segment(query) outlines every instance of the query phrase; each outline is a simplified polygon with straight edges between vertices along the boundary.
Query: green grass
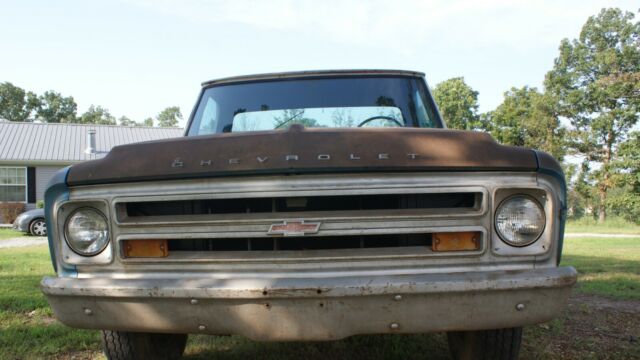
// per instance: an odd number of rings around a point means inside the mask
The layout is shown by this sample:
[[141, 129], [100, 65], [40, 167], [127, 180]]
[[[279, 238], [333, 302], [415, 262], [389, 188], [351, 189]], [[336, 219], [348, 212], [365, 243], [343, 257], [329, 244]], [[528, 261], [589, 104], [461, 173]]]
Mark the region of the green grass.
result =
[[584, 217], [577, 220], [571, 220], [567, 222], [565, 230], [568, 233], [593, 233], [616, 234], [640, 234], [640, 225], [631, 223], [621, 218], [610, 218], [606, 220], [604, 224], [599, 224], [594, 218]]
[[[101, 358], [99, 332], [71, 329], [56, 322], [51, 311], [39, 289], [41, 276], [53, 274], [46, 245], [28, 248], [0, 249], [0, 359], [32, 359], [49, 358], [64, 359]], [[257, 343], [238, 336], [223, 337], [191, 336], [185, 357], [189, 359], [244, 359], [249, 358], [272, 359], [313, 359], [336, 358], [363, 359], [402, 359], [415, 358], [418, 353], [433, 359], [445, 359], [449, 358], [445, 336], [441, 334], [420, 335], [394, 336], [387, 335], [357, 336], [336, 342], [320, 343]], [[613, 298], [640, 299], [640, 236], [636, 238], [566, 238], [563, 265], [575, 266], [580, 274], [578, 292], [602, 295]], [[559, 359], [564, 357], [562, 351], [568, 347], [572, 348], [569, 358], [626, 358], [630, 356], [611, 356], [598, 353], [601, 343], [582, 335], [578, 336], [582, 341], [577, 346], [570, 328], [590, 328], [591, 315], [587, 315], [575, 326], [576, 319], [567, 315], [555, 320], [544, 327], [528, 327], [525, 339], [522, 358]], [[615, 347], [634, 354], [636, 347], [627, 344], [620, 347], [616, 342]], [[604, 341], [608, 341], [606, 337], [598, 337]]]
[[0, 240], [1, 240], [18, 237], [25, 236], [23, 233], [12, 229], [2, 228], [0, 228]]
[[629, 299], [640, 299], [640, 236], [629, 238], [566, 238], [564, 248], [562, 265], [574, 266], [579, 271], [579, 283], [578, 290], [584, 293], [602, 295], [614, 298]]
[[98, 350], [99, 340], [97, 332], [72, 329], [62, 325], [53, 319], [53, 315], [46, 301], [39, 288], [39, 284], [42, 276], [53, 274], [47, 246], [30, 248], [0, 249], [0, 359], [38, 359], [52, 356], [59, 353], [91, 350]]

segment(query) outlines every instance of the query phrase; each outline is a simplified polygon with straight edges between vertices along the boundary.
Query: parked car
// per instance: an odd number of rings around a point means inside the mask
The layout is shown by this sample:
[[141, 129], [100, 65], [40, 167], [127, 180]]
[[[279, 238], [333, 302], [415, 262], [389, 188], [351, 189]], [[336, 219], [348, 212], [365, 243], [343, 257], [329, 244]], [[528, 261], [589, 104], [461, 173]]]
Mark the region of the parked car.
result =
[[45, 214], [44, 209], [34, 209], [24, 212], [17, 216], [13, 224], [13, 229], [23, 232], [28, 233], [34, 236], [47, 236], [47, 229], [45, 219]]
[[181, 357], [189, 334], [238, 334], [260, 341], [304, 341], [335, 340], [358, 334], [447, 332], [452, 353], [458, 359], [516, 359], [524, 326], [552, 320], [564, 309], [577, 275], [572, 267], [559, 267], [566, 211], [565, 178], [557, 161], [542, 151], [499, 145], [487, 133], [447, 130], [421, 72], [368, 70], [297, 72], [237, 77], [205, 82], [183, 138], [118, 146], [102, 159], [80, 163], [57, 173], [46, 192], [46, 213], [53, 227], [48, 239], [57, 276], [44, 278], [41, 286], [57, 318], [68, 326], [102, 330], [106, 356], [112, 359]]

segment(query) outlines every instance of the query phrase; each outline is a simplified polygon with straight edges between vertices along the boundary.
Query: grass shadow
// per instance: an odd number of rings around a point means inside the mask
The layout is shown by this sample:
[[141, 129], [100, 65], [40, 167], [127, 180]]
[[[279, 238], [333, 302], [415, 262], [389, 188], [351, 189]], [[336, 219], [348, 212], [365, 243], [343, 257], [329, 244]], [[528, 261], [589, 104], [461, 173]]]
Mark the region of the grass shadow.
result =
[[272, 343], [256, 342], [237, 336], [220, 337], [212, 336], [191, 336], [184, 359], [219, 359], [223, 360], [250, 359], [276, 359], [280, 360], [317, 359], [349, 359], [360, 360], [425, 358], [434, 359], [450, 359], [445, 334], [426, 334], [424, 335], [372, 335], [354, 336], [343, 340], [328, 342], [280, 342]]

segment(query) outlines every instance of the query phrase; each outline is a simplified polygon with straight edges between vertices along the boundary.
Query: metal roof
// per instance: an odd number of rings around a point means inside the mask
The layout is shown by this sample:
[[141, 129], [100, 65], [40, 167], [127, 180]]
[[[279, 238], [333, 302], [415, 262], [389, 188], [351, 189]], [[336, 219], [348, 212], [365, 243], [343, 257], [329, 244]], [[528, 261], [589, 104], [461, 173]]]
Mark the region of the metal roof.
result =
[[421, 72], [402, 70], [362, 69], [354, 69], [350, 70], [324, 70], [304, 71], [269, 73], [260, 74], [229, 77], [207, 81], [202, 83], [202, 87], [227, 83], [231, 83], [268, 80], [289, 79], [299, 78], [320, 77], [360, 76], [398, 76], [423, 77], [426, 75]]
[[[0, 162], [21, 162], [70, 163], [101, 158], [115, 146], [131, 143], [177, 137], [181, 137], [184, 129], [178, 128], [133, 127], [108, 125], [72, 124], [9, 122], [0, 121]], [[88, 130], [95, 130], [96, 148], [95, 153], [86, 153], [87, 145]]]

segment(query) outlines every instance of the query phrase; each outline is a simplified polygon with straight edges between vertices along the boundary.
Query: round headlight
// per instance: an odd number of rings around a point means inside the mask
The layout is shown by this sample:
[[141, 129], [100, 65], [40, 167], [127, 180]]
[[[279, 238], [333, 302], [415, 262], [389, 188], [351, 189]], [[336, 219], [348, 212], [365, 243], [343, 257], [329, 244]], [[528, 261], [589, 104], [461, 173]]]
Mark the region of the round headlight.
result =
[[498, 234], [503, 241], [512, 246], [520, 247], [528, 245], [536, 241], [545, 229], [545, 214], [543, 209], [538, 202], [529, 196], [521, 195], [515, 195], [504, 200], [499, 206], [495, 215], [495, 226]]
[[67, 220], [65, 227], [65, 235], [67, 243], [72, 250], [80, 255], [87, 256], [91, 256], [96, 255], [103, 251], [107, 245], [109, 240], [108, 224], [106, 218], [101, 212], [96, 209], [88, 207], [76, 209]]

